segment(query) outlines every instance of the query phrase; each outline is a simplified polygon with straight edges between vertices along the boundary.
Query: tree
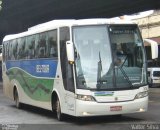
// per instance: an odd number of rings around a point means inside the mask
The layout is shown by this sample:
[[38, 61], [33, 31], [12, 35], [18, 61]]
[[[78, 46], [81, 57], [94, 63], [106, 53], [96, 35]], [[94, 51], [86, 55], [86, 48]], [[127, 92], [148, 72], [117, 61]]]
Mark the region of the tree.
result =
[[0, 12], [2, 8], [1, 4], [2, 6], [2, 0], [0, 0]]

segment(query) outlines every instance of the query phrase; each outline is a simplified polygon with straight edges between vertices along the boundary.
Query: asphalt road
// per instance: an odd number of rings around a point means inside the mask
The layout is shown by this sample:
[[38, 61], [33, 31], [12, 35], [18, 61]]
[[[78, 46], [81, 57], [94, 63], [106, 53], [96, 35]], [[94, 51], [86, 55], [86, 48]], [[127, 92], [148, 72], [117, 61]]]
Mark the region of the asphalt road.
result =
[[132, 129], [139, 130], [160, 130], [160, 88], [151, 88], [149, 94], [149, 107], [148, 112], [123, 115], [122, 117], [110, 116], [99, 117], [77, 118], [70, 116], [65, 117], [65, 121], [61, 122], [57, 121], [55, 113], [42, 109], [26, 105], [21, 109], [17, 109], [14, 104], [14, 102], [7, 98], [3, 95], [2, 86], [1, 82], [0, 84], [0, 130], [5, 130], [9, 129], [14, 130], [37, 130], [35, 129], [42, 130], [47, 130], [51, 129], [60, 130], [98, 130], [124, 130], [134, 130]]

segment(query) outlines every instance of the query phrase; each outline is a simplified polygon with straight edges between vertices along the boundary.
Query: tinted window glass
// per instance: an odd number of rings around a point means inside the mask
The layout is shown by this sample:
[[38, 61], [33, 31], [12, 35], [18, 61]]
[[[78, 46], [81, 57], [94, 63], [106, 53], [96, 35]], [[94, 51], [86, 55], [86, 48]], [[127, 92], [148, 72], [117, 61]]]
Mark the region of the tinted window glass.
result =
[[47, 44], [46, 39], [47, 41], [46, 33], [47, 32], [39, 34], [38, 44], [37, 48], [37, 52], [38, 58], [46, 58], [47, 54], [46, 56], [47, 51], [46, 53], [47, 50], [47, 47], [46, 42]]
[[74, 86], [73, 71], [73, 67], [70, 63], [69, 65], [68, 62], [66, 52], [66, 41], [70, 40], [69, 39], [69, 28], [67, 27], [63, 27], [65, 28], [61, 28], [60, 31], [60, 51], [61, 65], [62, 73], [64, 88], [69, 91], [74, 92]]
[[17, 59], [25, 59], [26, 57], [25, 50], [26, 40], [25, 39], [27, 38], [24, 37], [22, 38], [17, 39], [18, 46], [17, 49], [18, 47], [17, 52]]
[[27, 41], [26, 48], [25, 47], [26, 56], [28, 59], [32, 59], [35, 58], [35, 35], [27, 37]]
[[47, 56], [51, 58], [53, 57], [57, 57], [58, 54], [57, 49], [57, 30], [52, 30], [54, 31], [50, 31], [47, 33], [48, 37], [48, 44], [47, 42], [48, 47]]

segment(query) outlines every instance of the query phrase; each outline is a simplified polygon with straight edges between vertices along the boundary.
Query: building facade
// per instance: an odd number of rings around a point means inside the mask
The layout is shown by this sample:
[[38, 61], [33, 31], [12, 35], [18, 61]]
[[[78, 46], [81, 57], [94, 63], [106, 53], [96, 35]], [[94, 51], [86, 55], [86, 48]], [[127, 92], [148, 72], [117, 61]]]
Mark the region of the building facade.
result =
[[137, 19], [135, 20], [134, 21], [138, 24], [142, 34], [143, 39], [147, 38], [150, 39], [154, 40], [154, 41], [158, 42], [159, 45], [160, 43], [160, 10], [155, 10], [154, 13], [146, 17]]
[[[158, 58], [154, 60], [151, 61], [153, 62], [149, 62], [148, 65], [149, 67], [153, 66], [160, 67], [160, 10], [155, 10], [152, 14], [146, 17], [141, 18], [133, 20], [139, 25], [139, 26], [143, 39], [150, 39], [155, 41], [159, 44], [158, 47]], [[150, 60], [151, 56], [151, 48], [147, 46], [150, 45], [145, 42], [144, 44], [146, 49], [147, 59]]]

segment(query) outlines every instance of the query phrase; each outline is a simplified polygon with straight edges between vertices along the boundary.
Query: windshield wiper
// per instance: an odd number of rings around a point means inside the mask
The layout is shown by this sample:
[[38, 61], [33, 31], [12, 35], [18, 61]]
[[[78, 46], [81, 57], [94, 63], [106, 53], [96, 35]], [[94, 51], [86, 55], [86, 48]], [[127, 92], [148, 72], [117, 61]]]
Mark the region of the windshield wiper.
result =
[[97, 86], [96, 84], [97, 89], [100, 89], [101, 86], [102, 88], [103, 82], [107, 82], [108, 81], [104, 79], [103, 80], [101, 75], [103, 68], [102, 67], [102, 63], [100, 51], [99, 52], [99, 59], [98, 63], [97, 76]]
[[130, 82], [129, 78], [126, 73], [123, 69], [123, 67], [127, 59], [127, 55], [123, 63], [118, 67], [124, 76], [127, 81], [131, 86], [132, 88], [133, 86], [133, 85], [131, 81]]
[[133, 86], [133, 85], [131, 81], [130, 82], [129, 78], [126, 73], [121, 66], [119, 68], [122, 73], [127, 81], [131, 86], [132, 88]]

